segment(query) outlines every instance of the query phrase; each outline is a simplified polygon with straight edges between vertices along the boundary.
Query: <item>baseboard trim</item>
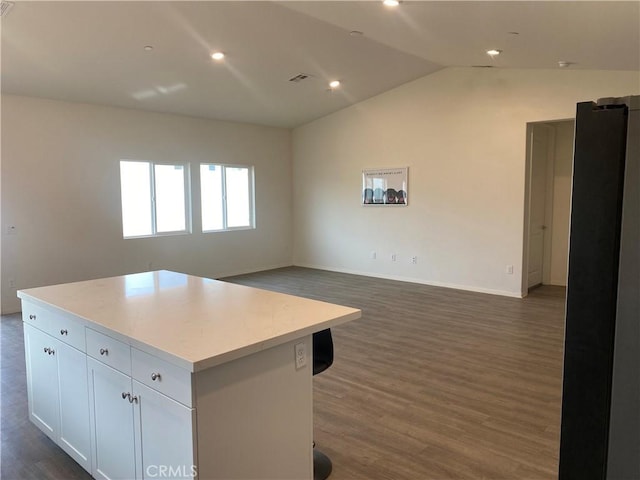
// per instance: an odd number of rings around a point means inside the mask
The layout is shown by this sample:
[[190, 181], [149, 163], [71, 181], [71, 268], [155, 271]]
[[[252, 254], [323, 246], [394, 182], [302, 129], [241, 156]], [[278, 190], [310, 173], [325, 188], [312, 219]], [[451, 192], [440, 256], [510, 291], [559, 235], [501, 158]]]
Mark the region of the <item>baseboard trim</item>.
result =
[[349, 269], [344, 269], [300, 262], [292, 264], [295, 266], [323, 270], [356, 275], [413, 283], [422, 284], [432, 286], [487, 294], [515, 298], [523, 298], [522, 292], [515, 292], [471, 286], [441, 282], [425, 280], [412, 277], [407, 277], [367, 272]]
[[280, 264], [276, 264], [269, 266], [262, 266], [255, 268], [250, 269], [236, 270], [225, 272], [221, 274], [217, 274], [211, 277], [215, 279], [222, 279], [226, 277], [230, 277], [235, 276], [261, 272], [265, 271], [294, 266], [294, 264], [290, 263], [282, 263]]

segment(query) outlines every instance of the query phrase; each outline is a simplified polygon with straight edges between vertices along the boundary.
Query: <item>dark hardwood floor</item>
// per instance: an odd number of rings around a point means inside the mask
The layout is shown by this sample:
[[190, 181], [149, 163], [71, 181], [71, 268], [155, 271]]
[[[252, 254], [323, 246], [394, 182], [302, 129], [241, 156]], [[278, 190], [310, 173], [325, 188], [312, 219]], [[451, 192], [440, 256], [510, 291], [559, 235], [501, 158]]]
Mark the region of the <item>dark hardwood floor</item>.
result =
[[[333, 480], [557, 479], [561, 391], [564, 300], [565, 288], [544, 286], [534, 290], [526, 299], [516, 299], [295, 267], [291, 267], [224, 279], [233, 282], [362, 308], [362, 319], [334, 328], [335, 362], [331, 368], [314, 378], [315, 444], [334, 461]], [[89, 476], [27, 420], [24, 362], [20, 316], [10, 315], [1, 317], [2, 353], [2, 479], [85, 479]]]

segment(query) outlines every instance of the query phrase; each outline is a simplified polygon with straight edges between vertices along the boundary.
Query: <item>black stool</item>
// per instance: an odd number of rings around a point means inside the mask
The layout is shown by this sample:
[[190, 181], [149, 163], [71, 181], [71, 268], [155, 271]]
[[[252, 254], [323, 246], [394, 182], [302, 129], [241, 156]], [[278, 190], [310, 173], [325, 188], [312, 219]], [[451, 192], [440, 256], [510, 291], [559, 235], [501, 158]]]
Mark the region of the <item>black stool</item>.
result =
[[[326, 329], [313, 334], [313, 375], [319, 374], [331, 366], [333, 362], [333, 343], [330, 329]], [[314, 480], [324, 480], [329, 477], [332, 471], [332, 463], [328, 456], [316, 449], [314, 444], [313, 454], [314, 470]]]

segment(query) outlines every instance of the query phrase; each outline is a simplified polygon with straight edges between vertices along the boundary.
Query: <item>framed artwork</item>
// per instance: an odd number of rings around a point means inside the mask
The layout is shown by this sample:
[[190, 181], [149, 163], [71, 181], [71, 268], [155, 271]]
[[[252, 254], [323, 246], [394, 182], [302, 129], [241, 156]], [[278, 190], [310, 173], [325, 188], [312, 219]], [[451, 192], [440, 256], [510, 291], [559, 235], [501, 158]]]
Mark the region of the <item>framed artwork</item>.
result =
[[399, 167], [397, 168], [373, 169], [365, 169], [362, 173], [362, 205], [367, 206], [407, 206], [408, 202], [408, 167]]

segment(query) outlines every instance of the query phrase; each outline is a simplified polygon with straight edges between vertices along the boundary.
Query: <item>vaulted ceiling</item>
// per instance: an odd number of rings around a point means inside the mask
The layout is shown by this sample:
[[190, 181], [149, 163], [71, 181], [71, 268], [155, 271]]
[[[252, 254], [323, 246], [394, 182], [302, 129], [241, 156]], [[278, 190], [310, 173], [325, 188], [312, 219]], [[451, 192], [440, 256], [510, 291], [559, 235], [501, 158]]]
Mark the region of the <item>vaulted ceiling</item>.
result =
[[[405, 1], [393, 9], [377, 1], [226, 1], [123, 1], [16, 1], [1, 19], [2, 50], [1, 55], [2, 92], [284, 127], [295, 127], [415, 79], [451, 66], [544, 69], [557, 69], [560, 61], [569, 62], [569, 69], [640, 70], [640, 2], [592, 1]], [[209, 55], [214, 51], [225, 52], [225, 60], [216, 63]], [[332, 91], [327, 84], [338, 79], [342, 85]], [[489, 57], [487, 49], [503, 50], [499, 56]]]

